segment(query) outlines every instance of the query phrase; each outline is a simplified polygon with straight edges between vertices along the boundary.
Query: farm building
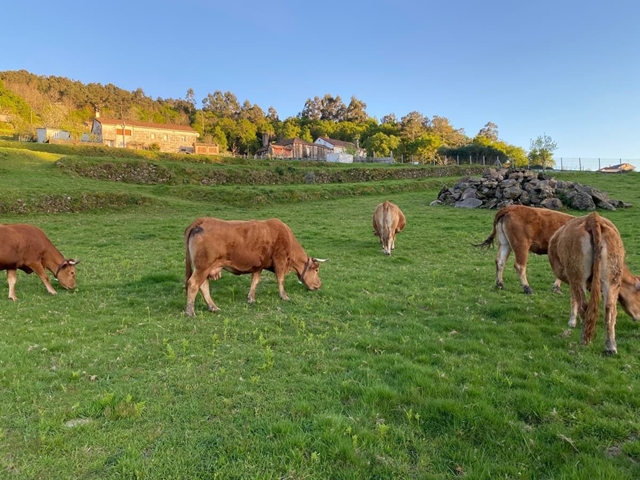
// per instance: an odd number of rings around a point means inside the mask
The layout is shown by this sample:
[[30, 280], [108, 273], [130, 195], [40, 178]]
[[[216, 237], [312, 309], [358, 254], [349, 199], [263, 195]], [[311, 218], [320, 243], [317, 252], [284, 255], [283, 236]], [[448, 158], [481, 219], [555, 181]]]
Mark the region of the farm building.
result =
[[327, 153], [326, 160], [331, 162], [348, 163], [353, 163], [355, 157], [359, 158], [366, 157], [366, 150], [359, 148], [355, 143], [332, 139], [325, 137], [320, 137], [313, 143], [327, 147], [330, 151]]
[[98, 142], [111, 147], [140, 149], [147, 148], [154, 144], [159, 146], [160, 151], [164, 152], [177, 153], [193, 147], [199, 135], [192, 127], [181, 125], [160, 124], [128, 120], [101, 118], [97, 111], [92, 124], [91, 133], [97, 138]]
[[621, 164], [604, 167], [598, 170], [598, 172], [605, 173], [620, 173], [631, 172], [635, 171], [635, 167], [628, 163], [621, 163]]
[[71, 141], [71, 136], [70, 132], [61, 129], [53, 128], [37, 128], [36, 131], [37, 137], [36, 135], [37, 142], [42, 143], [46, 143], [50, 142], [53, 143], [56, 141]]
[[326, 155], [329, 150], [326, 146], [314, 143], [307, 142], [297, 138], [293, 138], [265, 145], [256, 151], [256, 157], [261, 158], [303, 159], [304, 160], [326, 160]]

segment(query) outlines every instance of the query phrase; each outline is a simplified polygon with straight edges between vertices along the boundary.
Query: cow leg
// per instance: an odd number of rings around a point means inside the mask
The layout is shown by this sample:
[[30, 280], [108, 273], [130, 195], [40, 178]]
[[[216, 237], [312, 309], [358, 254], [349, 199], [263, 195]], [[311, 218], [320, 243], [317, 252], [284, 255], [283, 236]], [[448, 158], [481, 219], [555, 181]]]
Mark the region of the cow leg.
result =
[[577, 322], [579, 305], [579, 301], [573, 293], [571, 293], [570, 309], [571, 309], [570, 313], [570, 317], [568, 323], [569, 328], [574, 328], [577, 326]]
[[15, 286], [17, 279], [17, 271], [15, 270], [7, 270], [7, 280], [9, 288], [9, 294], [8, 298], [12, 300], [16, 302], [17, 298], [15, 294]]
[[285, 271], [278, 269], [276, 269], [275, 273], [276, 275], [279, 291], [280, 296], [282, 300], [289, 301], [290, 299], [285, 291], [284, 286]]
[[561, 285], [562, 283], [560, 279], [556, 278], [556, 280], [555, 280], [552, 288], [555, 293], [561, 293]]
[[252, 273], [250, 290], [248, 296], [248, 303], [252, 304], [253, 303], [255, 302], [255, 291], [258, 284], [261, 278], [261, 271], [257, 271]]
[[194, 271], [191, 276], [187, 282], [187, 302], [185, 312], [187, 316], [195, 316], [194, 305], [196, 296], [200, 287], [204, 282], [207, 278], [209, 272], [205, 270], [204, 272], [198, 271]]
[[209, 311], [216, 312], [220, 310], [211, 298], [209, 284], [209, 279], [207, 278], [200, 286], [199, 290], [201, 293], [208, 307]]
[[[617, 292], [614, 296], [612, 291], [609, 291], [607, 295], [605, 306], [605, 323], [606, 331], [605, 354], [608, 355], [613, 355], [617, 354], [617, 346], [615, 336], [615, 327], [617, 315]], [[610, 289], [614, 291], [618, 289]]]
[[495, 261], [496, 263], [496, 286], [501, 289], [505, 288], [504, 287], [503, 280], [503, 274], [505, 265], [511, 251], [511, 249], [508, 243], [500, 243], [497, 256]]
[[52, 295], [56, 295], [57, 293], [51, 284], [45, 270], [41, 265], [38, 264], [33, 267], [33, 271], [37, 274], [45, 286], [48, 292]]
[[514, 249], [515, 257], [515, 262], [514, 266], [520, 278], [520, 281], [523, 288], [525, 294], [532, 294], [533, 292], [531, 288], [528, 283], [526, 275], [526, 267], [528, 256], [528, 249]]

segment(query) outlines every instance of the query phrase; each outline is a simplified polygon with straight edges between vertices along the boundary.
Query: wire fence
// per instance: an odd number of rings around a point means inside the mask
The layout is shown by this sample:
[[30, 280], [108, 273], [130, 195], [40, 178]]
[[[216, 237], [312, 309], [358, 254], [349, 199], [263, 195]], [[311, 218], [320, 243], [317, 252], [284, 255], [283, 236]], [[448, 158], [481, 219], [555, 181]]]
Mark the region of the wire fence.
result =
[[[622, 165], [631, 165], [636, 169], [640, 169], [640, 159], [618, 158], [593, 158], [571, 157], [559, 157], [554, 159], [552, 169], [563, 171], [591, 171], [595, 172], [607, 167], [612, 167]], [[509, 165], [509, 159], [505, 157], [468, 156], [470, 157], [446, 157], [425, 162], [435, 164], [442, 163], [450, 165], [484, 165], [492, 167], [501, 167]]]

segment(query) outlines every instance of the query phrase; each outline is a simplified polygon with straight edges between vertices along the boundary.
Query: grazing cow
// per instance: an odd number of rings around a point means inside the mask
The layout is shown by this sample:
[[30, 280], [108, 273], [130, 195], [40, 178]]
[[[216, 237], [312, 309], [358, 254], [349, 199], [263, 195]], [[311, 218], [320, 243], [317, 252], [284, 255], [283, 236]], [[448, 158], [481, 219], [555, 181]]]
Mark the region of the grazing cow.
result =
[[75, 288], [76, 283], [75, 274], [75, 266], [79, 261], [71, 259], [65, 259], [41, 229], [28, 224], [8, 224], [0, 226], [0, 270], [6, 270], [9, 289], [9, 299], [16, 301], [15, 286], [17, 279], [17, 269], [22, 270], [28, 274], [35, 272], [44, 284], [48, 292], [53, 295], [56, 293], [49, 280], [46, 270], [50, 271], [62, 286], [67, 289]]
[[[511, 251], [513, 250], [515, 255], [515, 267], [525, 294], [533, 293], [526, 276], [526, 267], [529, 251], [539, 255], [547, 254], [549, 240], [556, 231], [574, 216], [551, 210], [520, 205], [511, 205], [499, 210], [494, 218], [492, 232], [486, 240], [477, 246], [485, 248], [492, 245], [497, 235], [498, 241], [498, 252], [496, 260], [496, 287], [503, 289], [503, 273], [505, 265]], [[560, 287], [560, 281], [556, 280], [553, 287], [557, 292]]]
[[280, 297], [284, 300], [290, 300], [284, 289], [284, 279], [286, 274], [294, 269], [299, 279], [310, 290], [320, 289], [321, 283], [318, 273], [320, 262], [326, 261], [308, 256], [288, 226], [278, 219], [241, 221], [226, 221], [214, 218], [198, 218], [185, 230], [186, 258], [186, 284], [187, 296], [186, 315], [194, 316], [194, 303], [199, 289], [210, 311], [220, 310], [211, 299], [208, 279], [218, 280], [221, 276], [223, 269], [236, 275], [251, 274], [252, 278], [248, 298], [249, 303], [255, 303], [255, 290], [264, 269], [274, 272], [278, 283]]
[[[600, 300], [604, 297], [604, 318], [606, 329], [605, 353], [613, 355], [617, 353], [615, 333], [618, 300], [623, 308], [634, 320], [640, 320], [640, 279], [632, 275], [625, 263], [625, 250], [619, 232], [612, 222], [594, 212], [587, 216], [576, 218], [568, 222], [552, 236], [549, 246], [549, 260], [556, 277], [570, 285], [571, 293], [571, 312], [569, 322], [570, 327], [576, 327], [578, 312], [583, 322], [581, 342], [588, 345], [595, 336], [595, 326], [599, 313]], [[591, 293], [588, 304], [585, 296], [588, 289]]]
[[395, 249], [395, 240], [396, 234], [402, 231], [406, 224], [405, 216], [398, 206], [388, 201], [378, 204], [373, 215], [373, 225], [374, 235], [378, 236], [384, 253], [387, 255], [391, 255], [391, 250]]

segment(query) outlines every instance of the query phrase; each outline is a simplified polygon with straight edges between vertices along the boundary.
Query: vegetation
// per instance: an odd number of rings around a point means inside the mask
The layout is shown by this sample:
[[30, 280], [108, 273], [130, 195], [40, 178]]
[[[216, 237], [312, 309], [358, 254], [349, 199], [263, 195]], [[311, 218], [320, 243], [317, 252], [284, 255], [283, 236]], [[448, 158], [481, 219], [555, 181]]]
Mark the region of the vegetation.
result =
[[[429, 207], [443, 183], [452, 185], [460, 176], [335, 184], [247, 185], [206, 186], [127, 183], [81, 176], [57, 163], [90, 162], [89, 155], [29, 150], [0, 146], [0, 186], [4, 198], [39, 199], [58, 196], [104, 195], [105, 203], [72, 213], [49, 213], [44, 209], [2, 214], [2, 222], [28, 222], [41, 226], [64, 255], [78, 258], [78, 289], [49, 296], [37, 276], [18, 273], [17, 302], [0, 301], [0, 363], [0, 476], [10, 478], [515, 478], [639, 478], [640, 426], [639, 416], [640, 361], [637, 326], [619, 311], [617, 358], [604, 357], [602, 325], [592, 346], [579, 345], [579, 331], [568, 330], [569, 292], [552, 294], [553, 277], [546, 257], [531, 257], [527, 274], [536, 294], [523, 296], [514, 269], [505, 272], [505, 290], [494, 289], [495, 253], [471, 247], [488, 236], [495, 211]], [[289, 224], [309, 254], [330, 259], [321, 267], [322, 290], [309, 293], [289, 274], [285, 286], [292, 301], [280, 301], [274, 276], [265, 272], [253, 306], [246, 303], [250, 279], [227, 274], [211, 284], [212, 296], [223, 311], [212, 315], [198, 298], [195, 318], [185, 318], [183, 230], [195, 217], [203, 215], [232, 219], [279, 217]], [[409, 221], [390, 257], [385, 256], [370, 229], [373, 209], [386, 198], [401, 206]], [[557, 173], [559, 178], [593, 185], [636, 206], [640, 203], [638, 175], [608, 176], [592, 173]], [[634, 208], [605, 213], [621, 230], [631, 271], [640, 272], [637, 218]], [[113, 195], [142, 200], [124, 205], [110, 203]], [[300, 166], [281, 161], [270, 168]]]
[[367, 149], [369, 156], [393, 156], [398, 162], [449, 163], [457, 161], [479, 163], [510, 162], [513, 166], [527, 165], [527, 153], [520, 147], [512, 145], [499, 138], [497, 125], [490, 121], [473, 137], [466, 136], [463, 128], [455, 128], [446, 117], [434, 115], [430, 118], [415, 110], [398, 119], [393, 112], [377, 120], [366, 113], [366, 103], [353, 96], [346, 105], [340, 97], [329, 94], [307, 100], [298, 115], [281, 120], [272, 105], [265, 112], [261, 107], [246, 100], [242, 104], [232, 92], [215, 91], [204, 96], [199, 109], [194, 90], [188, 89], [184, 99], [150, 99], [141, 88], [131, 92], [112, 85], [87, 84], [55, 76], [38, 76], [23, 70], [0, 72], [0, 114], [10, 114], [12, 121], [4, 127], [4, 134], [34, 134], [36, 126], [60, 127], [69, 131], [76, 141], [85, 131], [97, 108], [107, 117], [167, 124], [191, 125], [205, 142], [217, 142], [222, 152], [251, 157], [261, 147], [264, 137], [270, 141], [297, 138], [310, 142], [324, 136], [353, 143]]

